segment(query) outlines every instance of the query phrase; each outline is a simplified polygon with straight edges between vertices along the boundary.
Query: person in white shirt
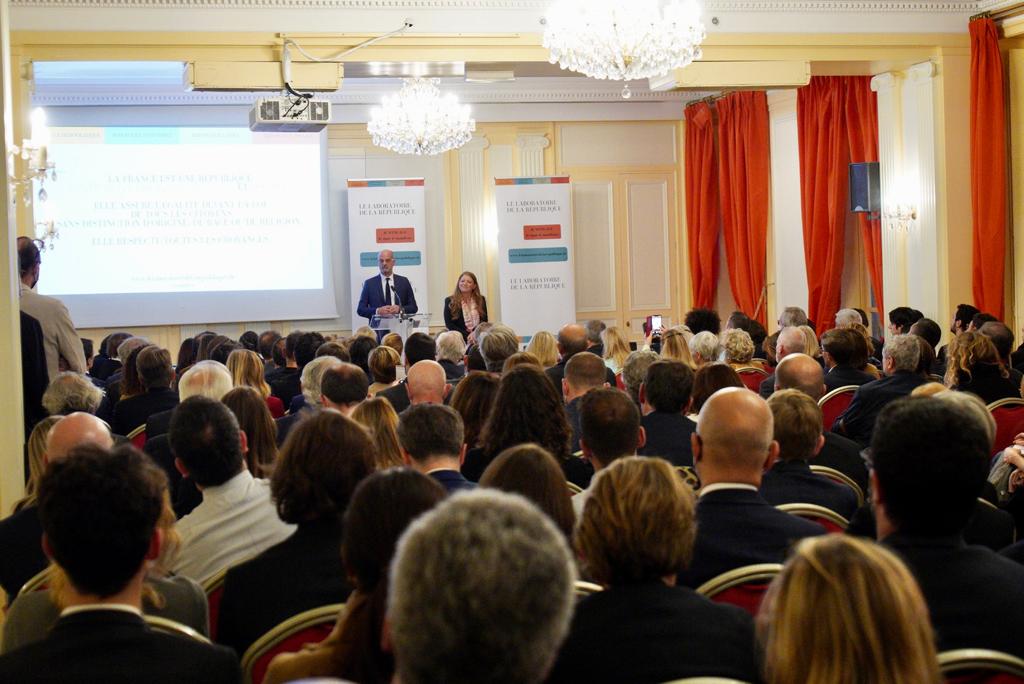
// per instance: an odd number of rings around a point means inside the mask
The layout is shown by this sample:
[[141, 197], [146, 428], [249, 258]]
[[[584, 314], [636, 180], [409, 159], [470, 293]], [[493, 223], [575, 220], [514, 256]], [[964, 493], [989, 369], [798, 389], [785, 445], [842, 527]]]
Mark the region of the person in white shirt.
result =
[[[611, 464], [615, 460], [624, 456], [634, 456], [646, 442], [646, 434], [641, 424], [641, 418], [638, 407], [627, 394], [616, 389], [600, 388], [591, 390], [584, 395], [580, 403], [580, 445], [584, 458], [590, 462], [596, 472]], [[578, 519], [581, 515], [590, 487], [572, 497], [572, 505]]]
[[19, 237], [17, 241], [20, 283], [20, 310], [37, 320], [42, 328], [47, 370], [50, 379], [55, 379], [61, 370], [60, 360], [64, 358], [66, 369], [85, 374], [87, 369], [83, 346], [65, 305], [58, 299], [38, 294], [34, 289], [39, 280], [41, 260], [40, 252], [35, 242], [27, 237]]
[[199, 395], [185, 400], [176, 408], [171, 421], [169, 439], [176, 466], [184, 477], [191, 477], [203, 494], [203, 501], [188, 515], [178, 521], [176, 528], [181, 538], [180, 550], [171, 570], [202, 583], [224, 568], [247, 559], [284, 540], [294, 532], [295, 527], [281, 521], [271, 500], [269, 481], [253, 478], [245, 465], [246, 437], [230, 410], [220, 402]]

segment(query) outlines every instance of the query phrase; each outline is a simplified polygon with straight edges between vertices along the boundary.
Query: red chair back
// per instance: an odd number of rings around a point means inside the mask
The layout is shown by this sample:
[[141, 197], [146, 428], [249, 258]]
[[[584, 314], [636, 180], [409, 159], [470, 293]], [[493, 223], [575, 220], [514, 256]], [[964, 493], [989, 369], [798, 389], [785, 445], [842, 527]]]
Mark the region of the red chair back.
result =
[[721, 574], [707, 581], [697, 588], [698, 593], [715, 602], [738, 606], [752, 615], [756, 615], [769, 585], [772, 580], [782, 569], [782, 564], [758, 564], [737, 568]]
[[837, 417], [842, 414], [850, 404], [858, 387], [852, 385], [838, 388], [828, 393], [819, 400], [819, 405], [822, 411], [823, 417], [823, 426], [826, 431], [830, 430]]
[[627, 391], [624, 381], [622, 377], [622, 372], [615, 374], [616, 386], [620, 391]]
[[219, 614], [219, 607], [223, 593], [223, 584], [214, 589], [207, 595], [209, 616], [209, 631], [211, 639], [215, 639], [217, 635], [217, 631]]
[[334, 622], [314, 625], [287, 637], [273, 647], [262, 653], [252, 663], [252, 684], [262, 684], [271, 660], [280, 653], [295, 653], [301, 651], [305, 644], [319, 643], [328, 637], [334, 626]]
[[714, 602], [736, 606], [746, 610], [751, 616], [756, 616], [769, 585], [768, 581], [761, 581], [739, 585], [725, 590], [709, 598]]
[[988, 405], [988, 407], [996, 423], [996, 434], [993, 449], [996, 454], [1012, 444], [1014, 438], [1017, 434], [1024, 433], [1024, 399], [1004, 399]]
[[755, 392], [759, 392], [761, 383], [764, 379], [768, 377], [768, 373], [761, 369], [753, 367], [737, 369], [737, 372], [744, 385], [749, 389]]
[[978, 671], [978, 672], [959, 674], [945, 678], [946, 684], [1024, 684], [1024, 678], [1007, 673]]
[[142, 449], [147, 440], [146, 429], [146, 425], [142, 424], [129, 432], [126, 436], [132, 445], [138, 449]]

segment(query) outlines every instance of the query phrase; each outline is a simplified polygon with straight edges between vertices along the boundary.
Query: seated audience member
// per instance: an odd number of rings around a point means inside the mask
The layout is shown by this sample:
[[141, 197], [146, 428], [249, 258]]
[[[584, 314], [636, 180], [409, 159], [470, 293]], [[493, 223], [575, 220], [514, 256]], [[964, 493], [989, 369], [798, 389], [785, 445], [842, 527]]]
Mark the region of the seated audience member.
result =
[[65, 416], [57, 415], [52, 415], [43, 419], [35, 425], [26, 443], [27, 458], [29, 469], [29, 476], [26, 482], [23, 496], [14, 505], [11, 510], [12, 514], [16, 513], [24, 508], [36, 504], [38, 482], [41, 478], [46, 466], [45, 454], [46, 450], [46, 444], [50, 429]]
[[773, 439], [773, 417], [767, 403], [753, 392], [738, 388], [727, 388], [716, 393], [705, 404], [700, 413], [696, 432], [691, 439], [695, 465], [702, 487], [697, 505], [697, 534], [692, 562], [686, 571], [680, 574], [680, 582], [693, 588], [729, 570], [752, 564], [781, 562], [792, 543], [798, 539], [826, 533], [822, 526], [775, 509], [758, 492], [764, 470], [771, 467], [778, 453], [778, 445]]
[[333, 409], [347, 416], [351, 415], [359, 405], [369, 398], [369, 382], [365, 373], [355, 364], [340, 362], [336, 364], [332, 362], [325, 362], [328, 367], [323, 372], [320, 378], [320, 404], [325, 408]]
[[392, 568], [388, 600], [388, 619], [397, 680], [405, 684], [423, 684], [427, 682], [511, 684], [533, 684], [544, 679], [566, 634], [572, 611], [575, 570], [564, 536], [546, 516], [521, 497], [492, 490], [479, 490], [456, 495], [412, 523], [399, 541]]
[[226, 574], [220, 612], [217, 640], [241, 654], [262, 635], [289, 617], [319, 606], [344, 602], [351, 590], [340, 563], [339, 550], [343, 534], [341, 519], [358, 484], [373, 471], [374, 445], [368, 434], [358, 423], [337, 413], [326, 411], [311, 417], [295, 428], [285, 445], [270, 481], [271, 496], [280, 519], [297, 527], [292, 535], [251, 559], [230, 568]]
[[696, 531], [693, 494], [668, 463], [655, 459], [634, 457], [620, 459], [596, 474], [577, 531], [577, 546], [586, 575], [606, 588], [578, 601], [570, 630], [547, 681], [552, 682], [630, 682], [656, 684], [686, 677], [711, 676], [752, 681], [757, 679], [752, 618], [738, 607], [714, 604], [691, 589], [675, 585], [675, 577], [689, 565]]
[[821, 362], [821, 351], [819, 342], [816, 334], [813, 328], [808, 325], [798, 326], [804, 336], [806, 345], [806, 354]]
[[513, 368], [522, 365], [531, 365], [535, 367], [544, 369], [537, 357], [531, 353], [525, 352], [518, 352], [506, 358], [501, 371], [502, 374], [506, 373]]
[[178, 522], [176, 529], [181, 537], [180, 552], [172, 567], [174, 572], [202, 582], [224, 569], [283, 541], [293, 533], [295, 528], [279, 519], [270, 498], [270, 481], [253, 478], [245, 464], [246, 438], [230, 410], [220, 402], [196, 395], [183, 401], [174, 412], [169, 433], [169, 441], [176, 465], [183, 475], [191, 478], [202, 494], [202, 502]]
[[499, 387], [499, 379], [494, 375], [481, 371], [470, 371], [458, 384], [452, 394], [451, 407], [459, 413], [463, 421], [464, 429], [464, 440], [469, 450], [478, 447], [485, 422], [489, 416]]
[[122, 369], [114, 376], [118, 379], [107, 387], [106, 393], [96, 413], [98, 417], [110, 423], [114, 421], [114, 412], [118, 403], [125, 399], [144, 394], [146, 390], [138, 373], [137, 364], [138, 355], [144, 348], [152, 345], [147, 342], [134, 347], [126, 357]]
[[338, 359], [343, 362], [347, 363], [351, 363], [351, 356], [343, 343], [334, 340], [325, 342], [318, 347], [315, 355], [316, 357], [327, 356], [331, 356]]
[[745, 388], [744, 384], [736, 371], [726, 364], [720, 363], [713, 363], [698, 369], [694, 376], [689, 413], [694, 419], [708, 399], [718, 391], [726, 387]]
[[283, 400], [287, 407], [287, 413], [292, 414], [297, 413], [306, 403], [306, 393], [302, 391], [302, 372], [308, 363], [318, 358], [317, 351], [325, 340], [322, 334], [315, 332], [306, 332], [297, 340], [295, 347], [295, 359], [299, 372], [299, 391], [288, 400]]
[[255, 390], [265, 402], [273, 419], [284, 417], [285, 407], [281, 400], [271, 394], [271, 389], [264, 377], [264, 364], [257, 353], [249, 350], [240, 349], [234, 351], [228, 356], [226, 365], [232, 377], [232, 383], [234, 387], [249, 387]]
[[919, 336], [927, 342], [931, 350], [933, 358], [931, 364], [928, 369], [928, 374], [942, 376], [945, 372], [945, 363], [937, 358], [937, 353], [942, 334], [941, 328], [936, 322], [926, 318], [922, 318], [916, 322], [911, 326], [910, 333]]
[[767, 402], [773, 414], [774, 440], [779, 444], [779, 458], [764, 475], [759, 490], [764, 499], [775, 506], [791, 503], [803, 503], [819, 505], [829, 509], [849, 520], [858, 508], [857, 496], [851, 488], [810, 471], [810, 463], [819, 453], [825, 442], [822, 430], [822, 412], [814, 400], [798, 390], [777, 390]]
[[928, 626], [928, 610], [921, 592], [904, 563], [881, 546], [845, 535], [831, 535], [801, 541], [767, 592], [757, 626], [764, 653], [765, 681], [769, 684], [804, 684], [808, 682], [836, 682], [857, 681], [895, 684], [905, 682], [932, 684], [942, 683], [932, 634]]
[[466, 371], [464, 361], [466, 346], [460, 333], [456, 331], [447, 331], [438, 335], [436, 342], [437, 353], [437, 360], [445, 371], [446, 381], [450, 383], [456, 383], [465, 375]]
[[601, 319], [591, 319], [584, 322], [587, 338], [587, 351], [596, 355], [600, 358], [604, 358], [604, 346], [602, 337], [602, 333], [607, 329], [607, 325]]
[[257, 345], [257, 351], [263, 361], [268, 372], [278, 366], [274, 357], [274, 349], [277, 343], [282, 337], [278, 331], [274, 330], [267, 330], [260, 334]]
[[539, 359], [541, 366], [545, 369], [551, 368], [557, 364], [559, 360], [557, 342], [555, 336], [546, 331], [539, 331], [531, 338], [529, 343], [526, 348], [526, 351], [533, 354]]
[[568, 480], [584, 488], [593, 472], [591, 466], [570, 451], [571, 429], [568, 423], [561, 398], [544, 372], [533, 366], [521, 366], [502, 376], [493, 406], [482, 430], [479, 447], [468, 450], [461, 472], [470, 481], [478, 481], [484, 470], [499, 453], [510, 447], [525, 443], [535, 443], [547, 449], [559, 462]]
[[[436, 357], [436, 346], [434, 341], [428, 334], [417, 332], [410, 335], [405, 343], [404, 353], [405, 359], [404, 367], [407, 373], [417, 363], [424, 360], [434, 361]], [[410, 405], [408, 392], [406, 388], [408, 376], [396, 385], [385, 390], [380, 391], [378, 395], [391, 402], [397, 413], [401, 413]]]
[[397, 384], [397, 370], [401, 360], [400, 354], [391, 347], [382, 344], [374, 349], [370, 354], [368, 362], [373, 380], [368, 389], [368, 396], [374, 396], [379, 392], [390, 388]]
[[51, 416], [62, 416], [77, 412], [95, 414], [103, 398], [102, 390], [89, 381], [87, 377], [75, 372], [66, 371], [59, 374], [51, 380], [42, 397], [42, 405]]
[[[824, 445], [815, 459], [815, 464], [832, 468], [843, 473], [855, 481], [861, 488], [862, 492], [866, 492], [868, 487], [868, 473], [866, 464], [860, 453], [861, 446], [847, 438], [827, 430], [828, 426], [824, 426]], [[775, 377], [775, 391], [790, 389], [798, 390], [808, 396], [817, 403], [825, 393], [826, 388], [823, 381], [822, 368], [815, 360], [803, 354], [791, 354], [777, 367]]]
[[384, 335], [381, 339], [381, 345], [390, 347], [401, 357], [404, 350], [404, 344], [402, 338], [398, 333], [391, 332]]
[[688, 311], [684, 318], [684, 324], [695, 336], [702, 332], [706, 331], [717, 337], [721, 330], [721, 321], [717, 312], [712, 309], [700, 308], [696, 308]]
[[835, 329], [845, 329], [856, 323], [862, 323], [862, 320], [857, 310], [850, 308], [844, 308], [836, 312], [835, 317]]
[[1020, 398], [1020, 384], [1015, 385], [1010, 379], [1008, 371], [1002, 364], [995, 346], [988, 337], [979, 332], [964, 332], [953, 338], [948, 347], [945, 385], [951, 389], [974, 393], [988, 404], [1000, 399], [1013, 397]]
[[760, 347], [766, 362], [766, 368], [774, 367], [777, 363], [776, 353], [777, 347], [777, 341], [781, 331], [780, 330], [764, 338]]
[[[637, 406], [622, 392], [612, 389], [597, 389], [585, 395], [581, 404], [581, 445], [584, 457], [597, 472], [609, 465], [618, 458], [635, 455], [645, 445], [645, 433]], [[577, 516], [581, 514], [589, 493], [589, 487], [572, 498], [572, 504]]]
[[106, 382], [109, 377], [121, 369], [121, 362], [117, 354], [120, 344], [132, 336], [129, 332], [122, 332], [111, 333], [101, 344], [99, 352], [90, 371], [92, 377]]
[[171, 388], [174, 375], [170, 354], [167, 350], [151, 345], [140, 350], [135, 364], [145, 393], [121, 399], [114, 407], [112, 429], [115, 434], [127, 435], [136, 428], [145, 425], [150, 415], [173, 409], [178, 403], [178, 393]]
[[524, 496], [550, 517], [565, 535], [567, 541], [571, 541], [575, 522], [575, 515], [572, 506], [565, 476], [554, 457], [545, 449], [534, 444], [525, 444], [506, 449], [488, 466], [479, 482], [480, 487], [488, 487]]
[[220, 336], [211, 343], [209, 351], [209, 359], [227, 365], [227, 361], [230, 354], [237, 350], [245, 350], [244, 346], [240, 343], [225, 336]]
[[754, 354], [753, 358], [760, 362], [763, 367], [767, 368], [767, 356], [764, 351], [764, 342], [767, 337], [767, 333], [763, 325], [759, 321], [751, 319], [747, 328], [747, 331], [750, 335], [755, 348]]
[[643, 417], [641, 421], [646, 437], [645, 445], [637, 452], [643, 455], [662, 457], [677, 466], [693, 466], [690, 438], [695, 429], [695, 423], [687, 417], [695, 374], [687, 365], [676, 361], [660, 361], [650, 366], [640, 392]]
[[936, 362], [935, 350], [924, 338], [914, 334], [918, 341], [920, 349], [920, 355], [916, 370], [917, 374], [923, 378], [926, 382], [931, 382], [933, 378], [932, 370]]
[[1003, 323], [998, 321], [984, 323], [977, 331], [989, 338], [995, 347], [1000, 361], [1009, 374], [1009, 378], [1015, 387], [1020, 387], [1024, 376], [1020, 371], [1015, 368], [1012, 359], [1013, 353], [1014, 335], [1011, 329]]
[[937, 382], [928, 382], [914, 389], [909, 396], [914, 397], [929, 397], [950, 391], [945, 385]]
[[[966, 332], [969, 328], [974, 316], [981, 312], [975, 307], [968, 304], [959, 304], [954, 312], [952, 322], [949, 330], [954, 337], [962, 332]], [[947, 347], [943, 346], [938, 350], [937, 355], [939, 361], [944, 363], [946, 359]]]
[[304, 365], [300, 375], [301, 379], [300, 384], [303, 400], [303, 404], [297, 412], [291, 413], [277, 420], [277, 439], [279, 447], [283, 445], [291, 429], [317, 411], [324, 404], [321, 383], [325, 372], [330, 369], [342, 367], [344, 363], [334, 357], [326, 356], [324, 357], [315, 357]]
[[[179, 380], [178, 393], [180, 402], [194, 396], [202, 396], [219, 401], [231, 390], [233, 386], [230, 372], [225, 365], [212, 361], [207, 360], [195, 363]], [[146, 422], [147, 447], [153, 438], [167, 433], [172, 415], [174, 409], [152, 414]]]
[[[9, 604], [27, 581], [45, 568], [48, 563], [40, 543], [43, 530], [40, 518], [38, 501], [23, 507], [15, 513], [0, 521], [0, 571], [0, 585], [7, 592]], [[114, 445], [109, 429], [103, 421], [87, 413], [74, 413], [62, 418], [53, 425], [48, 434], [43, 458], [44, 470], [50, 465], [65, 458], [74, 447], [90, 443], [108, 450]]]
[[760, 367], [760, 363], [753, 360], [754, 350], [754, 344], [748, 333], [740, 329], [727, 329], [721, 334], [720, 341], [722, 352], [722, 360], [732, 367], [737, 370], [753, 366]]
[[907, 307], [897, 307], [889, 312], [889, 331], [892, 336], [909, 334], [911, 326], [923, 316], [917, 316], [914, 309]]
[[693, 368], [698, 367], [691, 352], [690, 344], [693, 338], [690, 334], [683, 329], [676, 327], [664, 331], [661, 337], [661, 345], [659, 353], [662, 359], [679, 361]]
[[246, 434], [247, 450], [245, 457], [248, 470], [256, 478], [269, 477], [273, 470], [278, 456], [276, 425], [263, 397], [252, 387], [240, 386], [227, 393], [222, 400], [235, 416], [241, 430]]
[[451, 385], [446, 383], [444, 369], [434, 360], [424, 360], [417, 363], [409, 369], [407, 381], [404, 388], [407, 392], [410, 406], [422, 404], [443, 404], [451, 389]]
[[964, 545], [963, 534], [985, 483], [989, 460], [988, 435], [984, 424], [960, 407], [935, 398], [914, 398], [891, 403], [879, 415], [871, 445], [873, 499], [879, 539], [903, 558], [919, 583], [929, 609], [939, 652], [965, 648], [993, 649], [1024, 658], [1024, 645], [1018, 637], [1024, 627], [1024, 568], [982, 547]]
[[487, 371], [493, 373], [501, 373], [506, 360], [519, 351], [519, 339], [511, 328], [498, 324], [492, 327], [484, 333], [479, 334], [480, 341], [478, 346], [485, 363]]
[[992, 322], [998, 322], [998, 319], [994, 315], [984, 312], [979, 312], [973, 316], [967, 330], [969, 332], [977, 332], [985, 323]]
[[707, 330], [696, 334], [689, 342], [689, 347], [693, 362], [697, 368], [718, 361], [722, 350], [718, 337]]
[[286, 410], [290, 405], [292, 398], [301, 392], [300, 383], [300, 374], [301, 370], [295, 356], [296, 346], [305, 333], [299, 329], [286, 336], [284, 344], [284, 365], [277, 367], [271, 376], [267, 378], [274, 396], [281, 400]]
[[863, 445], [869, 444], [875, 421], [880, 411], [890, 402], [908, 395], [918, 386], [927, 382], [916, 371], [920, 355], [920, 347], [916, 336], [898, 334], [887, 341], [883, 351], [883, 370], [885, 377], [860, 386], [847, 409], [836, 420], [832, 429]]
[[196, 349], [195, 338], [188, 338], [182, 341], [176, 358], [175, 369], [175, 377], [172, 387], [177, 391], [180, 380], [183, 375], [196, 361]]
[[726, 322], [723, 332], [733, 329], [748, 331], [751, 320], [746, 314], [739, 310], [735, 310], [730, 315]]
[[307, 647], [299, 653], [284, 653], [273, 658], [263, 684], [281, 684], [307, 677], [337, 677], [360, 682], [391, 682], [394, 669], [394, 661], [390, 650], [382, 648], [389, 571], [398, 539], [412, 521], [439, 503], [445, 496], [444, 490], [435, 480], [409, 469], [393, 468], [368, 476], [356, 489], [344, 517], [344, 536], [341, 543], [342, 564], [355, 587], [331, 634], [321, 643]]
[[603, 357], [606, 365], [617, 375], [621, 373], [626, 359], [630, 352], [630, 348], [629, 343], [624, 333], [617, 326], [612, 326], [603, 330], [601, 334], [602, 344], [604, 352]]
[[120, 367], [107, 378], [106, 393], [96, 413], [98, 417], [108, 422], [112, 419], [114, 407], [121, 397], [124, 378], [128, 357], [137, 350], [151, 343], [145, 338], [141, 337], [128, 337], [118, 344], [116, 348], [116, 354]]
[[824, 382], [827, 392], [846, 386], [854, 385], [859, 386], [875, 380], [874, 376], [861, 370], [854, 363], [861, 355], [865, 364], [868, 354], [865, 340], [859, 333], [849, 328], [835, 328], [824, 333], [820, 339], [825, 371]]
[[242, 333], [239, 337], [238, 342], [244, 349], [255, 352], [257, 351], [259, 337], [256, 332], [250, 330]]
[[[587, 339], [586, 330], [582, 325], [574, 324], [568, 324], [560, 328], [557, 339], [557, 346], [559, 354], [559, 362], [545, 371], [556, 387], [560, 387], [565, 374], [565, 367], [571, 357], [576, 354], [587, 350]], [[611, 386], [615, 386], [615, 375], [609, 367], [606, 371], [606, 382]]]
[[397, 430], [399, 419], [398, 415], [388, 401], [377, 396], [358, 403], [348, 416], [368, 429], [375, 446], [375, 457], [374, 470], [383, 470], [393, 467], [399, 467], [403, 465], [403, 460]]
[[449, 407], [433, 403], [413, 404], [401, 415], [397, 430], [403, 460], [406, 465], [435, 479], [450, 493], [473, 488], [477, 487], [459, 472], [466, 453], [461, 416]]
[[623, 366], [622, 377], [626, 391], [635, 403], [641, 404], [640, 390], [649, 368], [653, 363], [658, 362], [662, 358], [655, 352], [648, 350], [644, 351], [634, 351], [629, 354]]
[[143, 584], [149, 562], [158, 557], [163, 537], [157, 527], [164, 505], [165, 480], [159, 470], [137, 451], [127, 446], [112, 452], [90, 445], [74, 449], [67, 459], [54, 463], [40, 484], [39, 506], [47, 552], [67, 578], [64, 610], [47, 638], [0, 657], [0, 681], [23, 682], [85, 681], [122, 682], [238, 682], [239, 674], [237, 659], [227, 650], [148, 629], [141, 616]]
[[780, 314], [777, 322], [780, 330], [789, 327], [798, 327], [808, 325], [809, 320], [806, 313], [802, 308], [790, 306], [785, 308]]
[[369, 356], [376, 347], [378, 346], [375, 335], [372, 337], [359, 335], [352, 340], [349, 348], [349, 352], [352, 363], [362, 369], [368, 377], [372, 374], [369, 365]]
[[[142, 590], [142, 611], [144, 615], [166, 618], [185, 625], [208, 637], [208, 603], [201, 586], [186, 577], [166, 575], [169, 562], [176, 552], [179, 540], [174, 528], [176, 520], [166, 492], [166, 481], [154, 468], [147, 468], [150, 478], [159, 477], [162, 494], [162, 509], [156, 525], [162, 536], [159, 556], [147, 567]], [[3, 636], [0, 642], [0, 653], [9, 652], [28, 644], [44, 640], [68, 604], [68, 577], [58, 565], [50, 565], [46, 591], [35, 591], [22, 594], [10, 605], [3, 624]], [[90, 449], [102, 454], [106, 451], [94, 446], [77, 447], [73, 457], [77, 457], [78, 449]]]
[[574, 453], [580, 449], [579, 442], [580, 438], [579, 409], [581, 399], [589, 391], [596, 388], [610, 386], [606, 381], [606, 373], [607, 367], [601, 358], [589, 352], [580, 352], [571, 357], [567, 363], [561, 385], [562, 394], [565, 401], [565, 410], [572, 432], [570, 450]]
[[[784, 327], [779, 333], [775, 346], [775, 354], [774, 363], [779, 364], [788, 354], [800, 353], [807, 354], [807, 339], [799, 327]], [[760, 397], [767, 399], [775, 389], [774, 372], [762, 381], [759, 388]]]

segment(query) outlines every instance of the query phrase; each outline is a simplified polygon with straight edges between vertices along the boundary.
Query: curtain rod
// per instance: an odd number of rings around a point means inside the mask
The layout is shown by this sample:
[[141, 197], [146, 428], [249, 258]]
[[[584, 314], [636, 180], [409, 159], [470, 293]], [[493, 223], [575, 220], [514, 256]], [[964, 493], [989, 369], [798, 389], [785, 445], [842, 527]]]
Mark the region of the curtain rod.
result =
[[1024, 14], [1024, 2], [1018, 2], [999, 10], [982, 12], [974, 15], [969, 18], [970, 22], [981, 18], [990, 18], [994, 21], [998, 21], [1015, 17]]

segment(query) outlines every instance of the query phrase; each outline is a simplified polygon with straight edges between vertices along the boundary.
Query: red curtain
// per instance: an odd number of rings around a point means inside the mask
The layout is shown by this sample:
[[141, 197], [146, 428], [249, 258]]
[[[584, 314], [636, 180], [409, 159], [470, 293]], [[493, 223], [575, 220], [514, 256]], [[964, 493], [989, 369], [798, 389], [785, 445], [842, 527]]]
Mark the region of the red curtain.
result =
[[845, 116], [845, 90], [841, 77], [812, 77], [810, 84], [798, 90], [798, 132], [801, 185], [801, 201], [805, 259], [809, 293], [809, 318], [814, 322], [819, 333], [834, 327], [835, 312], [839, 309], [843, 268], [849, 155]]
[[708, 103], [702, 102], [687, 107], [685, 111], [685, 189], [690, 271], [693, 295], [693, 306], [699, 308], [714, 308], [714, 304], [718, 272], [718, 235], [721, 218], [719, 206], [717, 169], [714, 146], [714, 133], [712, 112]]
[[766, 325], [765, 281], [766, 277], [766, 248], [770, 185], [769, 122], [766, 93], [760, 91], [732, 93], [717, 102], [719, 120], [720, 186], [723, 226], [731, 289], [738, 308]]
[[[855, 162], [878, 162], [878, 130], [877, 97], [870, 87], [871, 76], [846, 77], [845, 82], [847, 91], [845, 113], [851, 160]], [[879, 219], [869, 220], [868, 214], [858, 213], [858, 219], [876, 305], [879, 311], [885, 311], [883, 300], [883, 264], [881, 238], [881, 227]]]
[[972, 215], [973, 219], [973, 294], [975, 307], [1002, 319], [1004, 311], [1004, 255], [1006, 244], [1007, 173], [1004, 69], [998, 43], [998, 33], [994, 23], [989, 17], [970, 21], [971, 59], [970, 113]]

